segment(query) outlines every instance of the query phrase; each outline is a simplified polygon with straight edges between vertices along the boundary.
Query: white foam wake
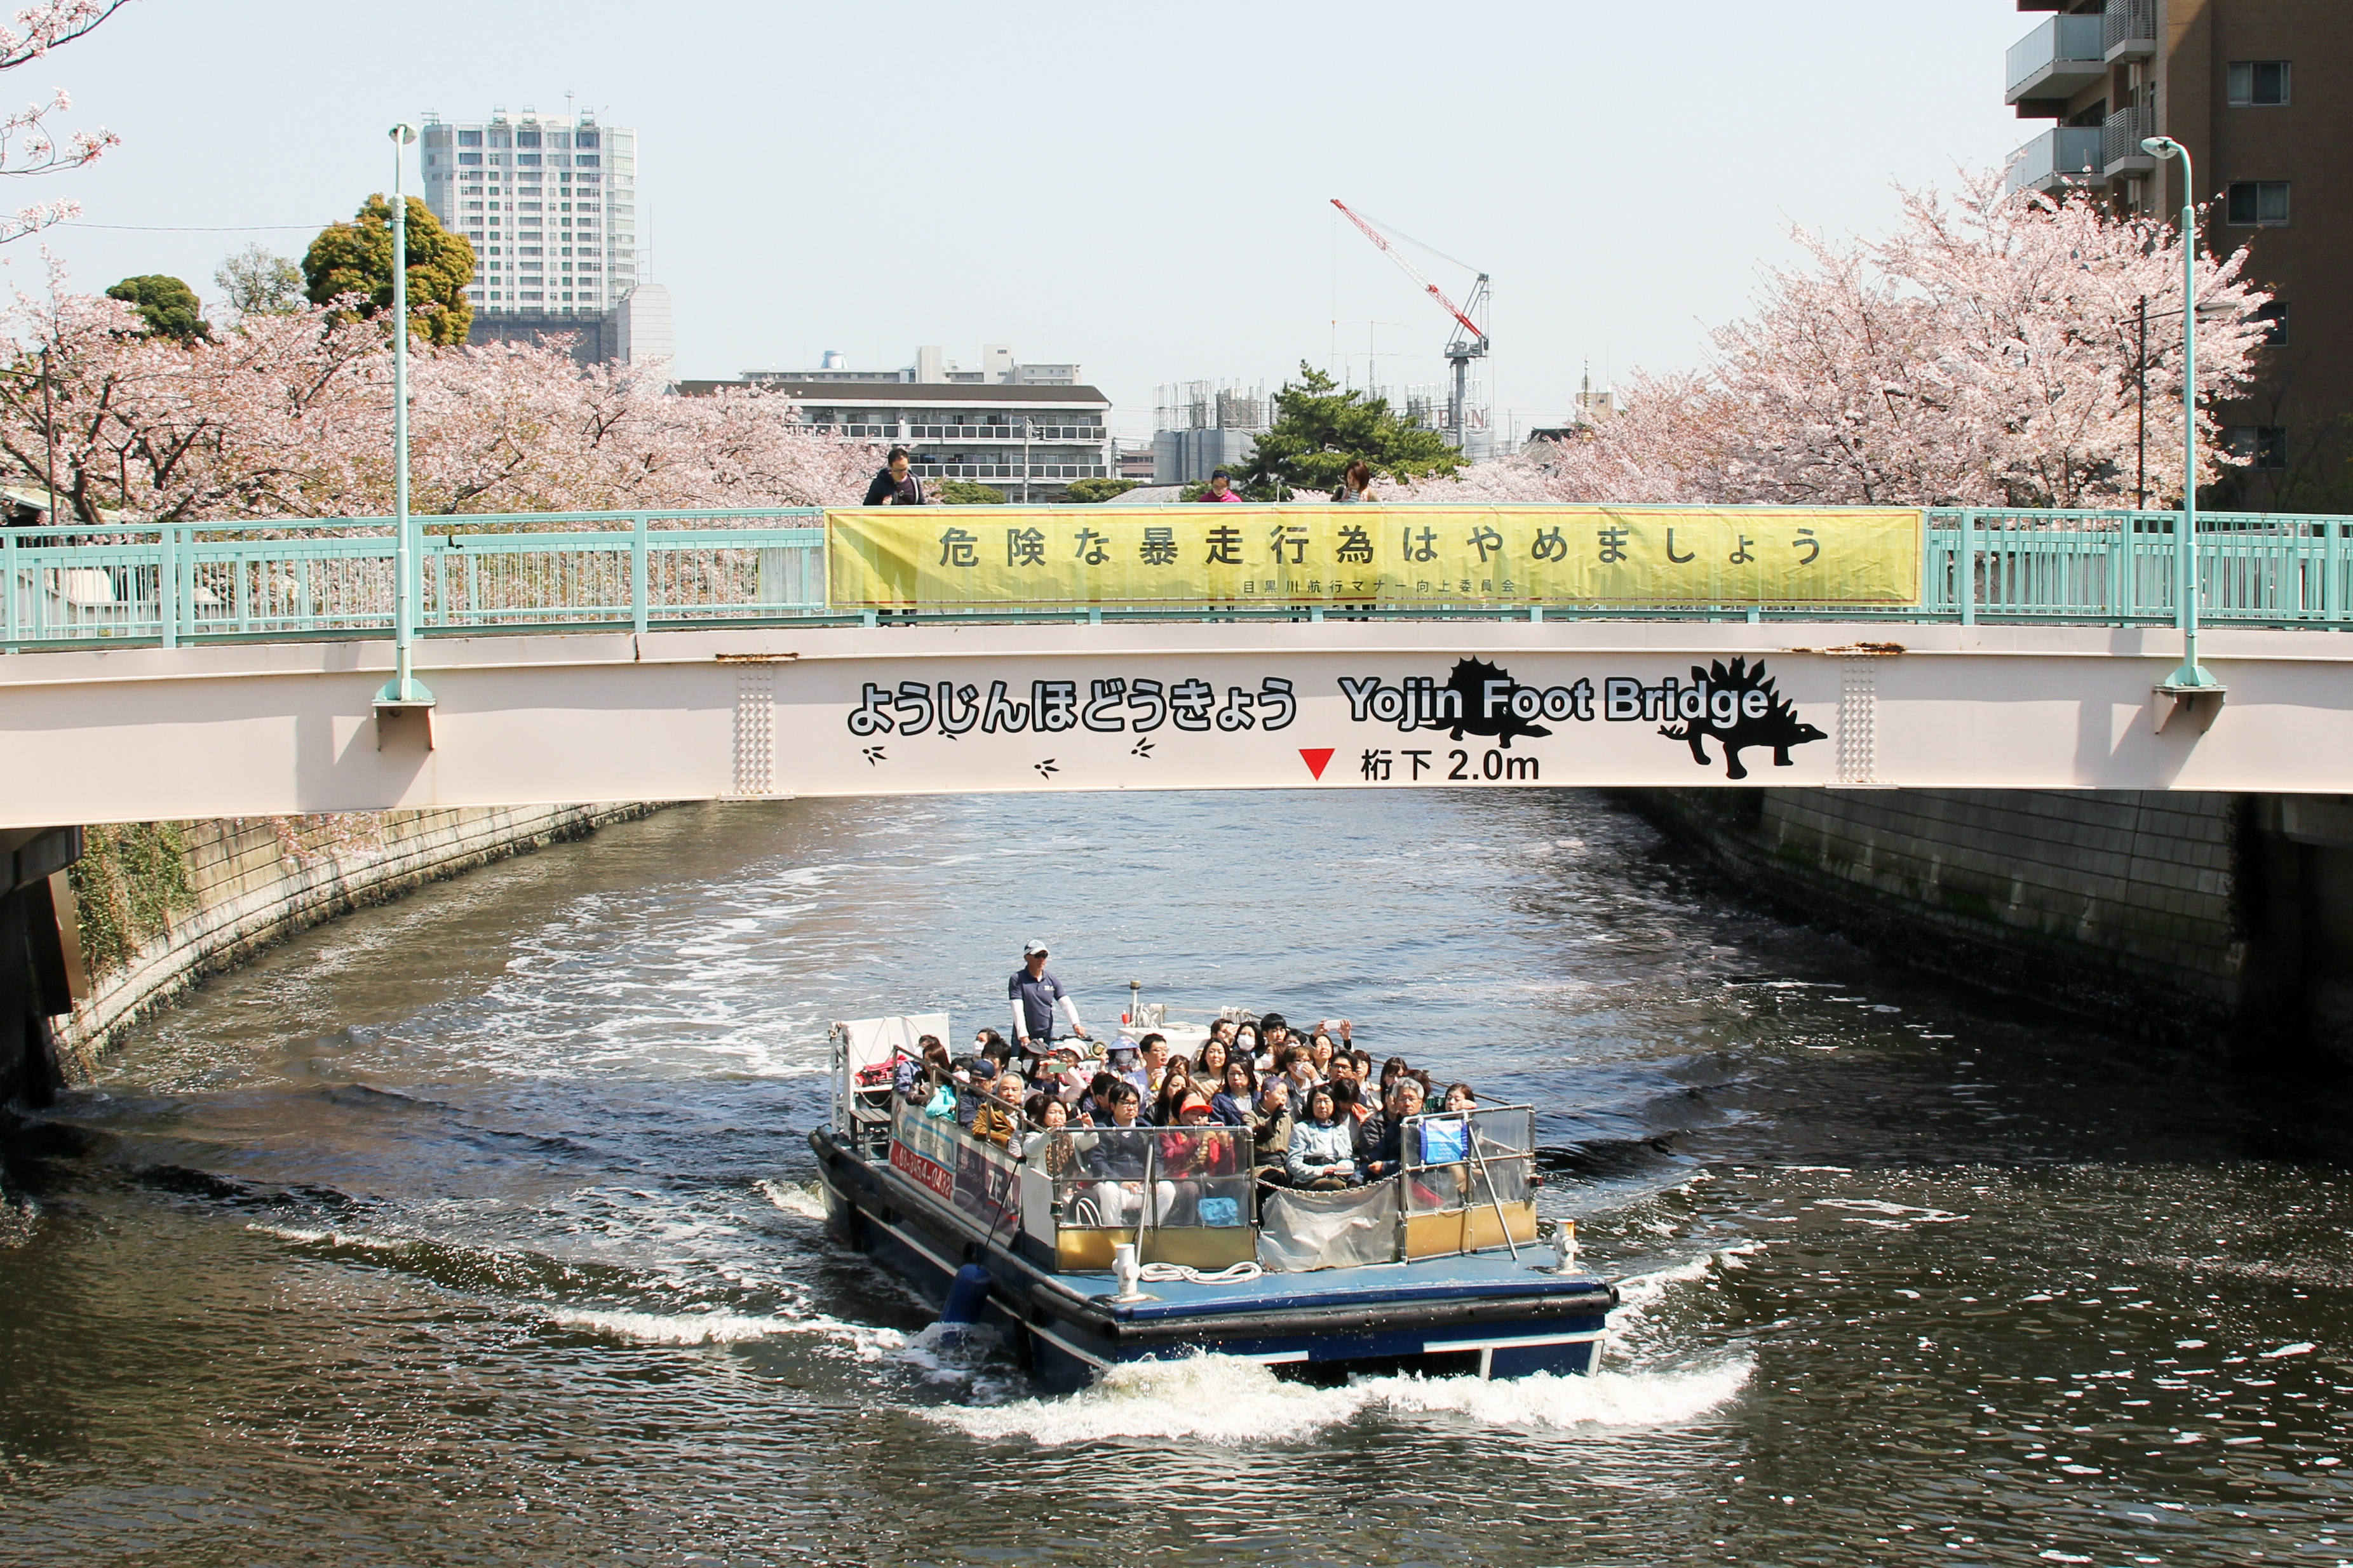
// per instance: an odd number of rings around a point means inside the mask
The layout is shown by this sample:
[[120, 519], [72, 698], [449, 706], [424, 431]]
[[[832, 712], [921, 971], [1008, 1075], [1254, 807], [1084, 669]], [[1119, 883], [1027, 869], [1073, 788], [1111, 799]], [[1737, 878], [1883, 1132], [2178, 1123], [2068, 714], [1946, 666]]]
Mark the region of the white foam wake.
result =
[[547, 1315], [555, 1323], [641, 1342], [689, 1345], [737, 1343], [775, 1335], [808, 1334], [839, 1340], [861, 1360], [875, 1360], [905, 1345], [905, 1336], [893, 1330], [848, 1322], [822, 1315], [801, 1317], [733, 1314], [722, 1312], [670, 1314], [620, 1310], [556, 1310]]
[[1297, 1441], [1365, 1415], [1455, 1415], [1491, 1425], [1556, 1429], [1659, 1426], [1690, 1421], [1732, 1398], [1750, 1373], [1746, 1360], [1702, 1369], [1533, 1377], [1493, 1382], [1472, 1377], [1429, 1379], [1410, 1376], [1360, 1379], [1339, 1388], [1313, 1388], [1282, 1381], [1259, 1363], [1213, 1354], [1119, 1365], [1089, 1388], [1062, 1398], [1020, 1400], [996, 1406], [938, 1408], [922, 1414], [984, 1440], [1022, 1438], [1050, 1447], [1122, 1438], [1182, 1440], [1226, 1446]]
[[826, 1209], [813, 1184], [804, 1185], [788, 1184], [763, 1177], [753, 1184], [775, 1207], [800, 1217], [821, 1222], [827, 1218]]

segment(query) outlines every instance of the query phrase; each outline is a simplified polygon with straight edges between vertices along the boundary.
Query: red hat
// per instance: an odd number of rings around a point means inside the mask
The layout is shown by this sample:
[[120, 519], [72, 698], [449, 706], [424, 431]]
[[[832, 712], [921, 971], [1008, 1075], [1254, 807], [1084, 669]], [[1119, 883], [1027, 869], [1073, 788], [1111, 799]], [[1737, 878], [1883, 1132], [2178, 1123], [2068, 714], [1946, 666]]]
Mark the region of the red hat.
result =
[[1198, 1110], [1206, 1114], [1213, 1113], [1213, 1109], [1208, 1100], [1198, 1094], [1188, 1094], [1179, 1103], [1177, 1113], [1181, 1116]]

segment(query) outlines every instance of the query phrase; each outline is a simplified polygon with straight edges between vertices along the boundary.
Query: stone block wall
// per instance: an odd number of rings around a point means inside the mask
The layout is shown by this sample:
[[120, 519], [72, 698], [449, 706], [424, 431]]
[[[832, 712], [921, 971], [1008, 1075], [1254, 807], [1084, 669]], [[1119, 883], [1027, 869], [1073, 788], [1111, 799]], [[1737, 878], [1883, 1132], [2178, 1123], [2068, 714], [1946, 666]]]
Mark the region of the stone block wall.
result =
[[144, 942], [126, 962], [94, 979], [90, 993], [55, 1030], [58, 1070], [69, 1079], [87, 1079], [108, 1044], [154, 1009], [210, 975], [236, 966], [259, 950], [312, 925], [504, 857], [592, 832], [603, 823], [647, 814], [656, 805], [623, 804], [395, 812], [318, 822], [240, 819], [188, 823], [181, 828], [193, 907], [176, 913], [169, 928]]

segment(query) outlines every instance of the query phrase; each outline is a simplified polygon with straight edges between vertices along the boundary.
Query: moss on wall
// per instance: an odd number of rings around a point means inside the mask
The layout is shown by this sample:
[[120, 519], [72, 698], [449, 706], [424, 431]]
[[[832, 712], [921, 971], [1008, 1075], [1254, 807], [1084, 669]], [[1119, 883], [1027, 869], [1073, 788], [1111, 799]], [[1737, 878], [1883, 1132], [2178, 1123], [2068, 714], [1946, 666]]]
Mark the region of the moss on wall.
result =
[[188, 869], [186, 839], [180, 823], [164, 822], [95, 826], [85, 829], [83, 857], [69, 869], [77, 902], [82, 951], [93, 979], [126, 963], [144, 943], [170, 928], [174, 912], [193, 909], [196, 901]]

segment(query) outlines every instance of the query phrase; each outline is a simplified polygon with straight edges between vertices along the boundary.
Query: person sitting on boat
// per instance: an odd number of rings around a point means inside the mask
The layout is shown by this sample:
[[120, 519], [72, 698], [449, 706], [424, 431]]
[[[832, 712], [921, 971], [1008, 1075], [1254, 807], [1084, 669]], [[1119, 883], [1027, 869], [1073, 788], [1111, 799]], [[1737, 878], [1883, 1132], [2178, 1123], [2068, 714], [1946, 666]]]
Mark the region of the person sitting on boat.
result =
[[1407, 1118], [1421, 1115], [1426, 1094], [1419, 1079], [1400, 1074], [1393, 1082], [1381, 1132], [1364, 1170], [1368, 1182], [1397, 1174], [1402, 1167]]
[[1249, 1064], [1238, 1058], [1225, 1064], [1222, 1087], [1210, 1099], [1211, 1109], [1218, 1121], [1226, 1126], [1238, 1128], [1248, 1126], [1257, 1091], [1257, 1077]]
[[1074, 1112], [1081, 1124], [1087, 1126], [1109, 1125], [1111, 1121], [1110, 1098], [1113, 1088], [1124, 1080], [1109, 1070], [1098, 1070], [1074, 1105]]
[[1152, 1125], [1165, 1127], [1176, 1126], [1182, 1100], [1187, 1094], [1198, 1092], [1206, 1102], [1210, 1090], [1208, 1085], [1196, 1085], [1188, 1058], [1176, 1056], [1170, 1058], [1148, 1117]]
[[1036, 1130], [1022, 1149], [1026, 1161], [1040, 1165], [1049, 1177], [1058, 1182], [1076, 1173], [1077, 1151], [1069, 1131], [1070, 1114], [1068, 1104], [1054, 1095], [1043, 1091], [1032, 1093], [1025, 1106], [1025, 1115]]
[[1068, 1047], [1059, 1047], [1042, 1061], [1041, 1068], [1036, 1081], [1037, 1086], [1066, 1102], [1076, 1100], [1089, 1087], [1091, 1076], [1080, 1069], [1078, 1054]]
[[1339, 1112], [1339, 1120], [1350, 1128], [1354, 1152], [1360, 1165], [1369, 1155], [1382, 1131], [1376, 1109], [1366, 1104], [1363, 1089], [1354, 1079], [1338, 1076], [1328, 1085]]
[[1255, 1063], [1261, 1051], [1261, 1037], [1256, 1026], [1249, 1022], [1242, 1022], [1236, 1026], [1229, 1047], [1230, 1054], [1241, 1057]]
[[[972, 1134], [1003, 1147], [1008, 1145], [1018, 1127], [1010, 1108], [999, 1098], [1000, 1083], [1018, 1084], [1009, 1074], [1000, 1075], [990, 1058], [976, 1058], [971, 1071], [973, 1093], [960, 1097], [960, 1121], [965, 1121]], [[968, 1119], [963, 1113], [963, 1101], [970, 1101], [971, 1109]]]
[[1267, 1012], [1259, 1020], [1260, 1055], [1271, 1059], [1272, 1055], [1293, 1041], [1293, 1037], [1283, 1015], [1278, 1012]]
[[1303, 1107], [1306, 1092], [1324, 1077], [1318, 1070], [1310, 1048], [1303, 1046], [1293, 1046], [1288, 1063], [1282, 1070], [1289, 1081], [1289, 1095], [1292, 1105]]
[[1471, 1085], [1458, 1081], [1451, 1086], [1446, 1092], [1441, 1109], [1449, 1112], [1475, 1110], [1477, 1107], [1477, 1097]]
[[1257, 1180], [1283, 1185], [1288, 1183], [1287, 1156], [1293, 1125], [1288, 1079], [1276, 1077], [1265, 1080], [1248, 1123], [1252, 1135], [1253, 1173]]
[[1340, 1108], [1329, 1085], [1318, 1085], [1309, 1092], [1305, 1118], [1292, 1127], [1285, 1165], [1292, 1186], [1311, 1190], [1337, 1190], [1356, 1184], [1358, 1168], [1355, 1149], [1355, 1125]]
[[1208, 1180], [1239, 1173], [1238, 1145], [1229, 1130], [1214, 1126], [1214, 1113], [1208, 1099], [1198, 1092], [1189, 1092], [1175, 1107], [1176, 1125], [1158, 1135], [1155, 1165], [1156, 1217], [1158, 1224], [1181, 1226], [1200, 1224], [1200, 1205]]
[[1145, 1035], [1139, 1042], [1140, 1060], [1136, 1068], [1127, 1075], [1139, 1089], [1140, 1095], [1147, 1098], [1156, 1094], [1171, 1055], [1170, 1048], [1164, 1036], [1155, 1032]]
[[1248, 1057], [1229, 1047], [1228, 1044], [1213, 1036], [1205, 1041], [1194, 1060], [1192, 1076], [1209, 1088], [1205, 1092], [1213, 1093], [1223, 1085], [1227, 1062], [1231, 1059], [1250, 1060]]
[[924, 1098], [928, 1098], [931, 1087], [926, 1081], [927, 1072], [935, 1063], [944, 1068], [947, 1065], [948, 1059], [945, 1048], [936, 1036], [926, 1034], [918, 1038], [916, 1055], [900, 1054], [895, 1059], [893, 1068], [893, 1091], [901, 1099], [914, 1098], [917, 1084], [924, 1084]]
[[1058, 980], [1044, 969], [1049, 950], [1044, 943], [1033, 940], [1025, 944], [1023, 967], [1016, 970], [1008, 979], [1008, 991], [1015, 1031], [1015, 1041], [1024, 1051], [1043, 1052], [1052, 1037], [1057, 1005], [1069, 1015], [1072, 1034], [1082, 1040], [1089, 1037], [1075, 1003]]
[[1097, 1178], [1088, 1193], [1096, 1212], [1096, 1224], [1113, 1228], [1125, 1223], [1128, 1212], [1141, 1209], [1141, 1184], [1146, 1163], [1145, 1132], [1138, 1118], [1141, 1097], [1131, 1083], [1115, 1083], [1109, 1090], [1109, 1121], [1081, 1153], [1081, 1169], [1086, 1175]]

